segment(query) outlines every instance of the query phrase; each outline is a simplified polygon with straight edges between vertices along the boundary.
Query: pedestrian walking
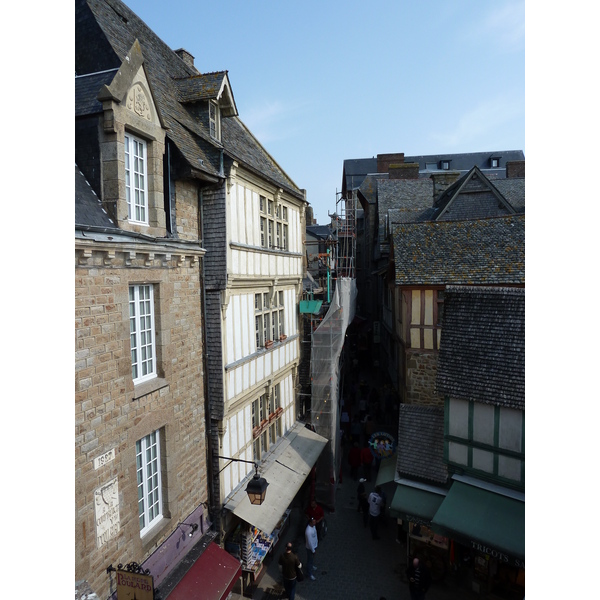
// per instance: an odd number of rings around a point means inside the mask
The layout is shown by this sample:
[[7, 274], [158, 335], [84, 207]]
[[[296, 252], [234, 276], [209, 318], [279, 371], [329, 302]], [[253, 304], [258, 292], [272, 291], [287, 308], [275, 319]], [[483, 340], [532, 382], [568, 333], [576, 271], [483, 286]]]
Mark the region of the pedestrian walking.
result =
[[379, 540], [378, 531], [378, 527], [383, 501], [381, 495], [381, 490], [380, 486], [376, 486], [375, 491], [370, 494], [368, 498], [369, 510], [369, 519], [372, 537], [373, 540]]
[[283, 582], [285, 590], [289, 600], [294, 600], [296, 591], [297, 579], [297, 571], [303, 567], [296, 554], [292, 550], [292, 543], [288, 541], [284, 553], [279, 556], [279, 564], [282, 568]]
[[316, 579], [313, 573], [317, 568], [314, 564], [314, 558], [318, 544], [318, 537], [316, 529], [316, 522], [314, 518], [310, 518], [310, 519], [305, 531], [305, 542], [307, 554], [306, 569], [307, 577], [312, 580]]
[[412, 564], [407, 569], [406, 573], [409, 583], [409, 588], [411, 600], [423, 600], [431, 582], [431, 578], [427, 566], [421, 564], [418, 558], [414, 558]]
[[366, 478], [361, 478], [358, 485], [357, 490], [358, 506], [357, 511], [363, 513], [363, 522], [365, 529], [368, 525], [369, 513], [369, 507], [367, 495], [365, 486]]

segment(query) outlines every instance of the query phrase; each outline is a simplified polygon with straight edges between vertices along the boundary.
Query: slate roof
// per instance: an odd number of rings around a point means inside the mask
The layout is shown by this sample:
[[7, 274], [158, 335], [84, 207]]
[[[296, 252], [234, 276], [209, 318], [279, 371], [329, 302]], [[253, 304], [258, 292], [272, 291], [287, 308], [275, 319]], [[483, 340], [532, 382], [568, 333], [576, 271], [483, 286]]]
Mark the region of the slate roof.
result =
[[119, 230], [103, 208], [99, 199], [90, 185], [77, 166], [75, 164], [75, 220], [76, 228], [79, 226], [89, 226]]
[[438, 393], [459, 399], [509, 407], [524, 410], [525, 406], [525, 290], [521, 288], [474, 288], [455, 286], [447, 286], [444, 300], [444, 314], [437, 372], [437, 387]]
[[117, 73], [118, 69], [111, 69], [106, 71], [75, 77], [75, 116], [83, 116], [102, 112], [102, 103], [97, 100], [98, 93], [103, 85], [109, 85]]
[[468, 221], [448, 221], [399, 224], [395, 227], [393, 237], [396, 285], [505, 285], [512, 284], [525, 285], [525, 215], [514, 216]]
[[358, 189], [359, 191], [359, 199], [362, 197], [367, 204], [375, 204], [377, 201], [377, 180], [389, 178], [387, 173], [385, 174], [370, 174], [365, 177]]
[[[228, 71], [220, 71], [218, 72], [208, 73], [195, 75], [181, 79], [173, 80], [177, 89], [180, 102], [184, 103], [197, 101], [201, 100], [216, 99], [228, 81]], [[221, 112], [227, 116], [232, 116], [237, 113], [234, 106], [228, 107], [226, 111]]]
[[[205, 123], [194, 116], [194, 111], [182, 104], [180, 94], [189, 99], [192, 93], [199, 91], [193, 87], [203, 82], [208, 92], [212, 77], [198, 77], [198, 72], [188, 65], [159, 38], [138, 16], [119, 0], [76, 0], [76, 73], [80, 75], [120, 67], [137, 38], [141, 46], [145, 70], [151, 85], [152, 92], [166, 127], [168, 138], [172, 140], [184, 158], [193, 168], [213, 176], [221, 176], [220, 165], [220, 152], [221, 146], [228, 155], [255, 170], [298, 197], [304, 197], [299, 189], [236, 117], [222, 118], [222, 144], [212, 139]], [[213, 83], [226, 72], [215, 73]]]
[[478, 219], [515, 214], [516, 210], [479, 168], [475, 166], [451, 185], [435, 200], [433, 211], [426, 217], [430, 220], [457, 220]]
[[401, 476], [408, 476], [438, 483], [446, 483], [448, 475], [447, 467], [444, 461], [443, 453], [444, 449], [444, 407], [427, 406], [401, 403], [400, 406], [399, 417], [397, 470]]
[[525, 212], [525, 178], [511, 178], [509, 179], [499, 179], [494, 181], [493, 184], [500, 193], [505, 197], [518, 213]]
[[331, 236], [333, 236], [333, 233], [329, 225], [310, 225], [306, 226], [306, 230], [307, 234], [309, 233], [316, 238], [325, 240]]
[[343, 163], [343, 172], [342, 191], [358, 189], [368, 174], [373, 174], [377, 173], [377, 160], [376, 156], [371, 158], [361, 159], [346, 159]]
[[[458, 170], [464, 173], [470, 170], [473, 166], [477, 166], [489, 176], [496, 178], [506, 178], [506, 161], [520, 161], [525, 160], [524, 154], [522, 150], [504, 150], [502, 151], [490, 151], [466, 153], [439, 154], [407, 156], [404, 157], [404, 162], [409, 163], [413, 162], [419, 164], [419, 170], [422, 176], [428, 176], [433, 171], [428, 171], [425, 167], [426, 163], [435, 163], [439, 164], [441, 160], [450, 160], [450, 170]], [[499, 169], [492, 169], [490, 166], [490, 160], [493, 156], [499, 158]]]

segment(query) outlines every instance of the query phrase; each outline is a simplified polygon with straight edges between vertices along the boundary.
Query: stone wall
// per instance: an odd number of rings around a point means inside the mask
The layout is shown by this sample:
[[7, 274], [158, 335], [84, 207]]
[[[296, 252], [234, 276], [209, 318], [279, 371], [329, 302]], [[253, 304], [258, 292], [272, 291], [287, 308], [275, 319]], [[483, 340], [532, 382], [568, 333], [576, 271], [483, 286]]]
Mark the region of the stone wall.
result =
[[444, 406], [443, 398], [436, 394], [435, 388], [437, 373], [437, 360], [438, 354], [431, 352], [412, 352], [407, 356], [406, 371], [406, 403], [437, 406]]
[[[83, 242], [76, 241], [75, 304], [75, 384], [76, 580], [87, 580], [99, 597], [108, 598], [110, 579], [106, 572], [107, 566], [145, 561], [201, 503], [207, 501], [207, 479], [205, 459], [205, 422], [204, 418], [202, 316], [199, 254], [184, 256], [176, 254], [151, 252], [148, 247], [123, 250], [106, 242], [104, 247], [88, 249]], [[158, 378], [134, 387], [132, 381], [128, 297], [129, 284], [152, 282], [155, 290], [155, 312]], [[142, 539], [139, 527], [135, 448], [136, 441], [156, 430], [160, 431], [162, 464], [163, 520]], [[112, 530], [98, 547], [95, 503], [101, 489], [110, 490]]]

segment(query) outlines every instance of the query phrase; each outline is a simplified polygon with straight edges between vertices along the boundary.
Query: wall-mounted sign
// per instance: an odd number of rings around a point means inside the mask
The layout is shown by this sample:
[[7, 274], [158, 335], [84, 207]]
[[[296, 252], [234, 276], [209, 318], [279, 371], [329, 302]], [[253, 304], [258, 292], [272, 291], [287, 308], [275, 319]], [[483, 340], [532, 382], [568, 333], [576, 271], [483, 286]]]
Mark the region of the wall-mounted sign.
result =
[[393, 455], [396, 449], [396, 443], [394, 438], [386, 432], [374, 432], [371, 436], [368, 442], [368, 445], [375, 458], [387, 458]]
[[104, 486], [95, 490], [94, 495], [95, 522], [96, 524], [96, 538], [97, 548], [100, 548], [110, 540], [116, 537], [120, 529], [120, 520], [118, 490], [118, 479], [114, 478]]
[[115, 459], [115, 452], [114, 448], [100, 456], [95, 458], [93, 462], [95, 471], [96, 470]]
[[116, 570], [116, 578], [117, 600], [153, 600], [154, 596], [153, 579], [151, 575], [121, 570]]

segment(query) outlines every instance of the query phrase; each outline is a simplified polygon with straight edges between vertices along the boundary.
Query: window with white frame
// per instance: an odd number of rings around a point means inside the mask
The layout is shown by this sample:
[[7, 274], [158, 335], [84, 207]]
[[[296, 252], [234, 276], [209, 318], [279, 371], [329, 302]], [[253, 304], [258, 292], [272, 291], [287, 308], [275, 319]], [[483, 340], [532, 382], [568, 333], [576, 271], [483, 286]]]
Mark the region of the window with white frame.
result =
[[125, 161], [125, 171], [126, 197], [128, 208], [128, 216], [130, 222], [148, 225], [148, 201], [147, 178], [147, 144], [142, 140], [126, 132], [124, 139]]
[[255, 328], [256, 348], [264, 347], [267, 341], [274, 341], [279, 339], [285, 332], [285, 319], [284, 296], [283, 291], [279, 291], [275, 293], [273, 306], [268, 292], [264, 292], [255, 294]]
[[210, 134], [213, 139], [220, 141], [221, 139], [221, 134], [220, 109], [218, 104], [213, 101], [209, 101], [209, 118]]
[[134, 384], [138, 384], [157, 376], [156, 363], [154, 315], [154, 290], [152, 285], [133, 285], [129, 287], [130, 342], [131, 348], [132, 377]]
[[289, 233], [288, 218], [288, 207], [260, 195], [260, 224], [261, 246], [267, 248], [284, 250], [288, 250], [288, 237]]
[[136, 464], [138, 495], [138, 509], [140, 532], [142, 536], [162, 518], [163, 512], [161, 471], [161, 452], [159, 431], [156, 431], [136, 442]]

